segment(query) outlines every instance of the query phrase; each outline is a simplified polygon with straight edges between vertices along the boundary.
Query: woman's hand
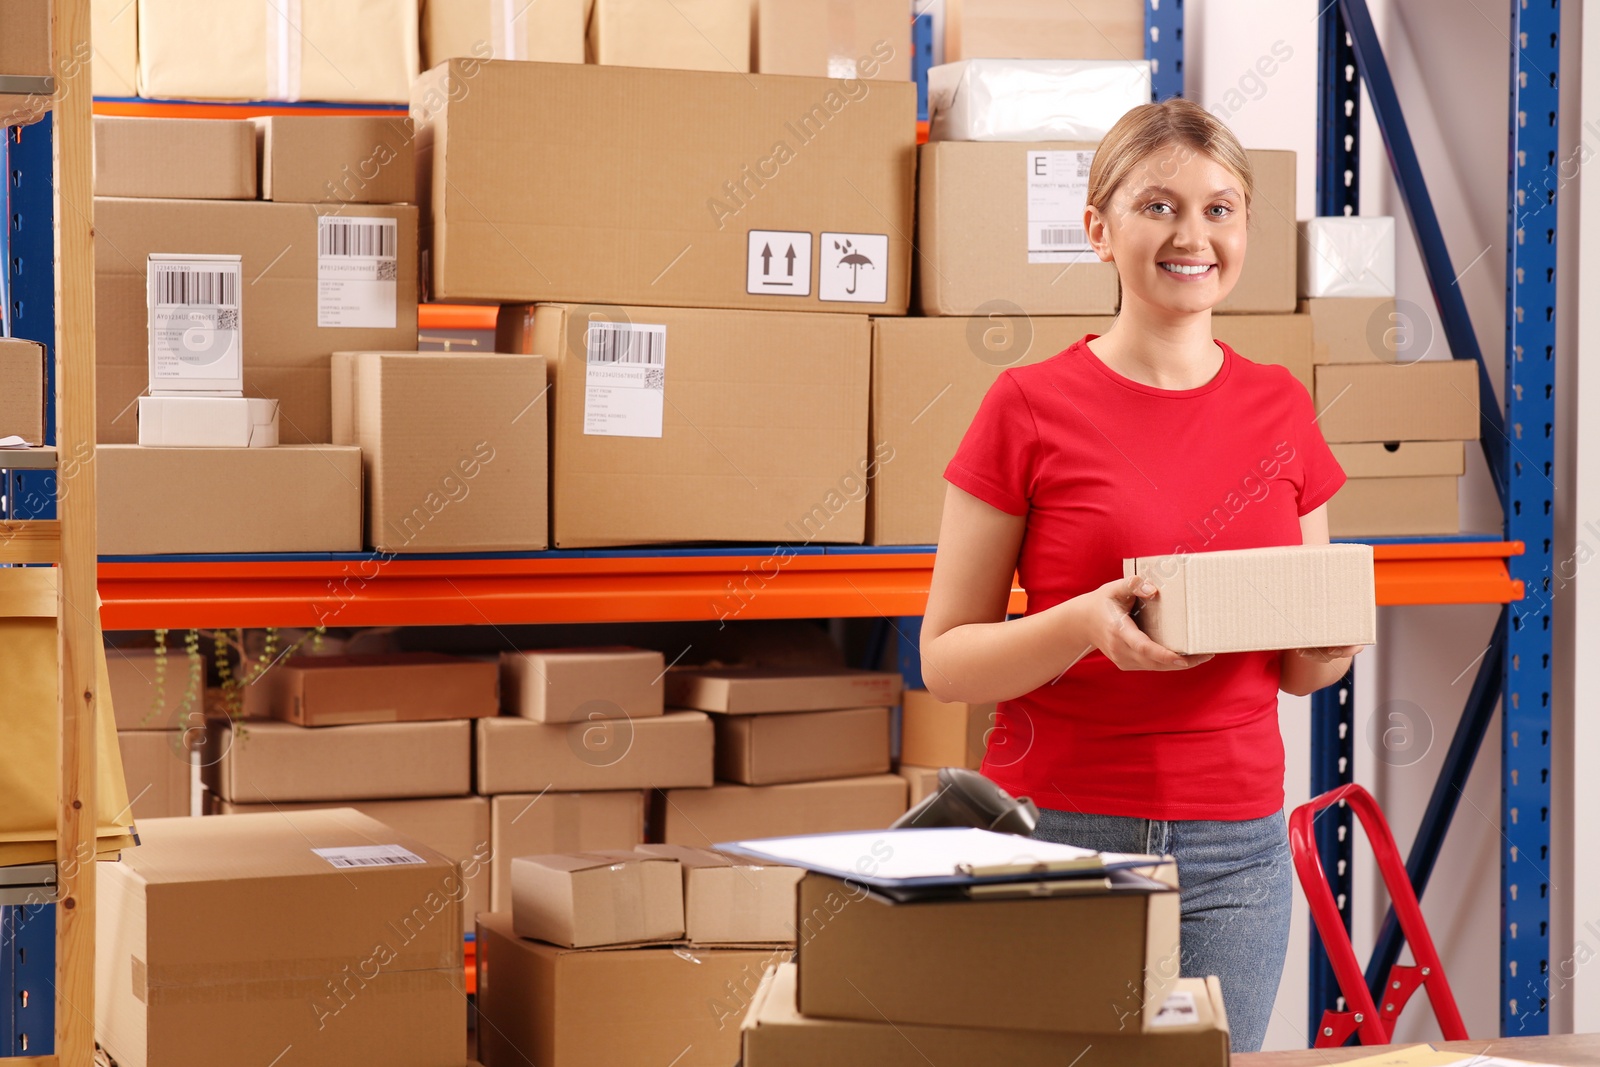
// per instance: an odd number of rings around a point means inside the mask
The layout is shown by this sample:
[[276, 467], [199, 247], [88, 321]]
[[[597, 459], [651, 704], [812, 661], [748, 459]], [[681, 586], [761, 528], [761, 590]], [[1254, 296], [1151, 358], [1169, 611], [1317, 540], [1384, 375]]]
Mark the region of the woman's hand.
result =
[[1292, 650], [1302, 657], [1313, 662], [1324, 663], [1352, 657], [1368, 646], [1361, 645], [1303, 648]]
[[1212, 658], [1211, 654], [1183, 656], [1157, 643], [1141, 631], [1130, 616], [1134, 606], [1159, 594], [1155, 587], [1139, 576], [1115, 580], [1073, 599], [1083, 621], [1084, 632], [1094, 646], [1121, 670], [1178, 670], [1196, 666]]

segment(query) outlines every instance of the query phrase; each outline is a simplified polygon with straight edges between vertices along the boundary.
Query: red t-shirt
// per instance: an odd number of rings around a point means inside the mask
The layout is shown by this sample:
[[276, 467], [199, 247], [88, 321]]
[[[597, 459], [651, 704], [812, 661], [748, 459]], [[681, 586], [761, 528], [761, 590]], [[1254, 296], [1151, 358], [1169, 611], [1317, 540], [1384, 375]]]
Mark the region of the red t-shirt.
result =
[[[1252, 363], [1221, 343], [1223, 366], [1209, 383], [1190, 390], [1166, 390], [1131, 381], [1111, 369], [1088, 349], [1089, 336], [1047, 361], [1006, 370], [991, 387], [944, 475], [949, 482], [1005, 512], [1028, 519], [1017, 568], [1031, 615], [1121, 577], [1123, 557], [1300, 544], [1299, 518], [1327, 501], [1346, 480], [1315, 422], [1312, 399], [1285, 367]], [[1094, 649], [1053, 683], [1001, 704], [982, 771], [1010, 792], [1058, 810], [1170, 820], [1262, 818], [1282, 809], [1284, 754], [1277, 717], [1280, 652], [1226, 653], [1181, 671], [1123, 671]]]

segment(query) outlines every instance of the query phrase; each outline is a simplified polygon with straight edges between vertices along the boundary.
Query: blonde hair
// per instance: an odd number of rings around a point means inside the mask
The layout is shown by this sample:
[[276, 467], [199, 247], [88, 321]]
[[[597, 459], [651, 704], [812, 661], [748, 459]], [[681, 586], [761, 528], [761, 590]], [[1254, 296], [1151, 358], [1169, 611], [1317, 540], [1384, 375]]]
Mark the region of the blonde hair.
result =
[[[1105, 212], [1112, 195], [1142, 165], [1148, 165], [1151, 156], [1166, 148], [1203, 153], [1240, 179], [1247, 214], [1253, 193], [1253, 175], [1249, 158], [1227, 126], [1197, 103], [1176, 97], [1164, 101], [1137, 106], [1124, 114], [1102, 140], [1092, 159], [1088, 181], [1087, 204]], [[1154, 166], [1169, 173], [1182, 160], [1164, 159]]]

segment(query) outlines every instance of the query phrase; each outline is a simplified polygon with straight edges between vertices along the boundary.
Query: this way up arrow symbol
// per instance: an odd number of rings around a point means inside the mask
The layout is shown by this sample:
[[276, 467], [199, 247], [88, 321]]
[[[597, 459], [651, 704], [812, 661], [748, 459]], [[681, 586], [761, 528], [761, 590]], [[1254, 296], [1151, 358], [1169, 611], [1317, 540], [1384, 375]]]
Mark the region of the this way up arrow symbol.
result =
[[788, 249], [785, 257], [787, 261], [787, 275], [792, 277], [793, 273], [793, 268], [796, 255], [792, 242]]
[[764, 246], [761, 256], [763, 263], [763, 275], [770, 274], [770, 259], [772, 255], [770, 247], [770, 243]]

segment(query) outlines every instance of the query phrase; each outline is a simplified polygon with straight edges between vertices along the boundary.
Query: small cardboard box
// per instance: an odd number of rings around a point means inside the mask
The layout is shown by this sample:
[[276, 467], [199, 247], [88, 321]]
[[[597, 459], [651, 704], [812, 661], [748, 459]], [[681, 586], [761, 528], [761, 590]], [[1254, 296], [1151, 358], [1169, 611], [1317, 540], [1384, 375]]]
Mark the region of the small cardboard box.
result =
[[471, 793], [472, 734], [470, 721], [448, 721], [368, 724], [311, 728], [275, 721], [253, 722], [236, 730], [223, 723], [212, 722], [201, 757], [202, 775], [208, 787], [223, 800], [248, 802], [317, 801], [457, 796]]
[[755, 44], [752, 67], [761, 73], [840, 78], [847, 77], [904, 81], [912, 78], [912, 47], [910, 25], [905, 5], [895, 0], [757, 0], [752, 8]]
[[425, 71], [455, 57], [468, 57], [551, 62], [584, 63], [587, 10], [585, 0], [543, 0], [507, 11], [500, 0], [424, 0], [422, 29]]
[[1300, 221], [1299, 296], [1306, 298], [1393, 298], [1395, 294], [1395, 221], [1393, 217], [1369, 216], [1332, 216]]
[[810, 711], [897, 705], [903, 683], [900, 675], [894, 672], [822, 667], [735, 667], [731, 668], [674, 668], [666, 674], [666, 697], [668, 705], [741, 715], [774, 712]]
[[1312, 322], [1315, 364], [1401, 362], [1400, 351], [1413, 343], [1412, 331], [1416, 324], [1402, 320], [1393, 297], [1331, 297], [1300, 300], [1299, 311], [1310, 316]]
[[682, 869], [684, 884], [685, 937], [693, 944], [781, 943], [794, 941], [798, 881], [805, 873], [801, 868], [757, 864], [710, 850], [677, 845], [651, 844], [640, 847], [637, 852], [676, 859]]
[[951, 767], [979, 770], [986, 751], [987, 736], [994, 724], [996, 704], [942, 703], [924, 689], [908, 689], [903, 693], [900, 756], [901, 761], [932, 768]]
[[1183, 655], [1373, 644], [1376, 639], [1375, 588], [1371, 546], [1355, 544], [1302, 545], [1192, 553], [1124, 559], [1124, 576], [1142, 575], [1160, 594], [1141, 603], [1136, 619], [1140, 628], [1159, 644]]
[[50, 108], [52, 97], [44, 88], [45, 82], [33, 80], [52, 77], [51, 5], [43, 0], [0, 0], [0, 23], [6, 30], [0, 37], [0, 74], [28, 80], [0, 94], [0, 126], [27, 125], [40, 119]]
[[709, 71], [750, 72], [752, 6], [748, 0], [593, 0], [587, 31], [586, 57], [590, 63], [645, 68], [649, 67]]
[[709, 786], [713, 779], [713, 731], [708, 716], [698, 712], [675, 712], [660, 716], [560, 723], [543, 723], [507, 716], [477, 720], [477, 792], [483, 795], [536, 792], [547, 789], [581, 791], [662, 788], [677, 786]]
[[0, 336], [0, 437], [20, 436], [31, 446], [42, 446], [44, 439], [45, 411], [45, 369], [46, 351], [43, 345], [30, 341]]
[[1350, 479], [1328, 503], [1329, 530], [1331, 536], [1398, 536], [1460, 532], [1458, 482], [1465, 469], [1465, 443], [1450, 441], [1410, 441], [1406, 442], [1336, 444], [1329, 447]]
[[719, 780], [754, 785], [853, 777], [887, 772], [890, 767], [890, 715], [887, 707], [768, 714], [714, 716], [716, 776]]
[[489, 798], [492, 860], [491, 910], [509, 912], [512, 907], [511, 860], [518, 856], [628, 849], [644, 842], [645, 793], [639, 790], [607, 792], [561, 792], [549, 791], [527, 794], [503, 794]]
[[[98, 544], [101, 555], [189, 553], [360, 551], [360, 449], [325, 445], [295, 445], [272, 448], [165, 448], [102, 444], [95, 448]], [[218, 492], [225, 494], [227, 506], [218, 506]]]
[[895, 905], [834, 878], [808, 873], [800, 882], [798, 915], [799, 961], [797, 1009], [806, 1016], [983, 1029], [1111, 1034], [1140, 1030], [1152, 1021], [1179, 975], [1179, 895], [1175, 888], [1158, 891], [1111, 891], [1045, 898], [922, 901]]
[[944, 53], [946, 61], [988, 57], [1043, 58], [1070, 57], [1114, 60], [1141, 57], [1145, 52], [1144, 5], [1137, 0], [1076, 0], [1067, 6], [1050, 0], [945, 0]]
[[118, 731], [118, 743], [129, 794], [133, 797], [132, 815], [137, 822], [153, 818], [186, 817], [191, 814], [192, 776], [191, 753], [184, 743], [185, 732], [177, 730]]
[[515, 936], [509, 914], [480, 914], [477, 930], [479, 1060], [487, 1067], [618, 1067], [640, 1063], [677, 1067], [727, 1067], [739, 1058], [739, 1021], [765, 970], [788, 956], [784, 950], [666, 946], [573, 950]]
[[426, 652], [413, 653], [307, 657], [283, 662], [269, 673], [273, 717], [303, 726], [319, 727], [365, 723], [386, 723], [481, 718], [499, 714], [498, 668], [494, 662]]
[[939, 790], [938, 775], [940, 768], [911, 765], [902, 763], [896, 767], [896, 773], [907, 781], [908, 787], [908, 809], [914, 807], [929, 795]]
[[514, 857], [511, 863], [513, 927], [517, 935], [571, 948], [681, 939], [684, 934], [683, 876], [676, 859], [618, 850]]
[[203, 723], [203, 695], [197, 688], [186, 711], [183, 704], [190, 685], [190, 662], [182, 648], [168, 648], [165, 669], [158, 673], [156, 652], [146, 649], [126, 649], [107, 646], [106, 653], [108, 676], [117, 729], [121, 731], [144, 730], [160, 731], [189, 728]]
[[261, 199], [279, 202], [358, 204], [417, 203], [415, 133], [410, 119], [378, 116], [299, 115], [256, 117], [254, 133], [260, 143]]
[[993, 1063], [1016, 1067], [1169, 1067], [1180, 1064], [1196, 1067], [1228, 1067], [1230, 1039], [1219, 979], [1178, 979], [1168, 997], [1174, 1022], [1147, 1033], [1080, 1034], [938, 1026], [828, 1019], [799, 1014], [796, 1004], [798, 967], [788, 962], [767, 973], [742, 1023], [743, 1067], [809, 1067], [824, 1063], [834, 1067], [927, 1067], [923, 1050], [936, 1050], [941, 1062], [966, 1064]]
[[709, 848], [717, 844], [766, 837], [886, 828], [906, 810], [907, 781], [895, 774], [881, 775], [762, 786], [720, 784], [711, 788], [666, 790], [653, 795], [650, 824], [652, 839], [664, 843]]
[[138, 442], [141, 446], [258, 448], [277, 447], [280, 435], [279, 405], [276, 400], [251, 397], [169, 396], [140, 396], [138, 408]]
[[249, 121], [231, 120], [96, 116], [94, 120], [94, 192], [96, 196], [178, 199], [254, 200], [257, 195], [257, 163], [255, 130]]
[[100, 868], [95, 937], [95, 1037], [117, 1063], [126, 1067], [198, 1067], [205, 1064], [273, 1061], [289, 1045], [316, 1050], [307, 1063], [378, 1062], [413, 1067], [461, 1062], [466, 1017], [457, 865], [419, 842], [350, 809], [152, 820], [140, 823], [140, 845]]
[[132, 97], [136, 95], [137, 67], [137, 4], [119, 0], [91, 0], [91, 38], [94, 53], [91, 62], [91, 88], [94, 97]]
[[1316, 405], [1319, 412], [1318, 422], [1326, 441], [1331, 443], [1409, 441], [1477, 440], [1480, 428], [1478, 367], [1475, 360], [1424, 360], [1406, 364], [1373, 363], [1320, 365], [1316, 369]]
[[1256, 363], [1285, 366], [1311, 395], [1315, 386], [1314, 372], [1315, 356], [1314, 325], [1309, 315], [1297, 314], [1239, 314], [1212, 316], [1212, 327], [1215, 337], [1235, 350], [1238, 354]]
[[620, 647], [534, 650], [501, 653], [500, 662], [502, 699], [507, 713], [542, 722], [574, 722], [600, 719], [660, 716], [664, 711], [664, 656], [655, 650]]

